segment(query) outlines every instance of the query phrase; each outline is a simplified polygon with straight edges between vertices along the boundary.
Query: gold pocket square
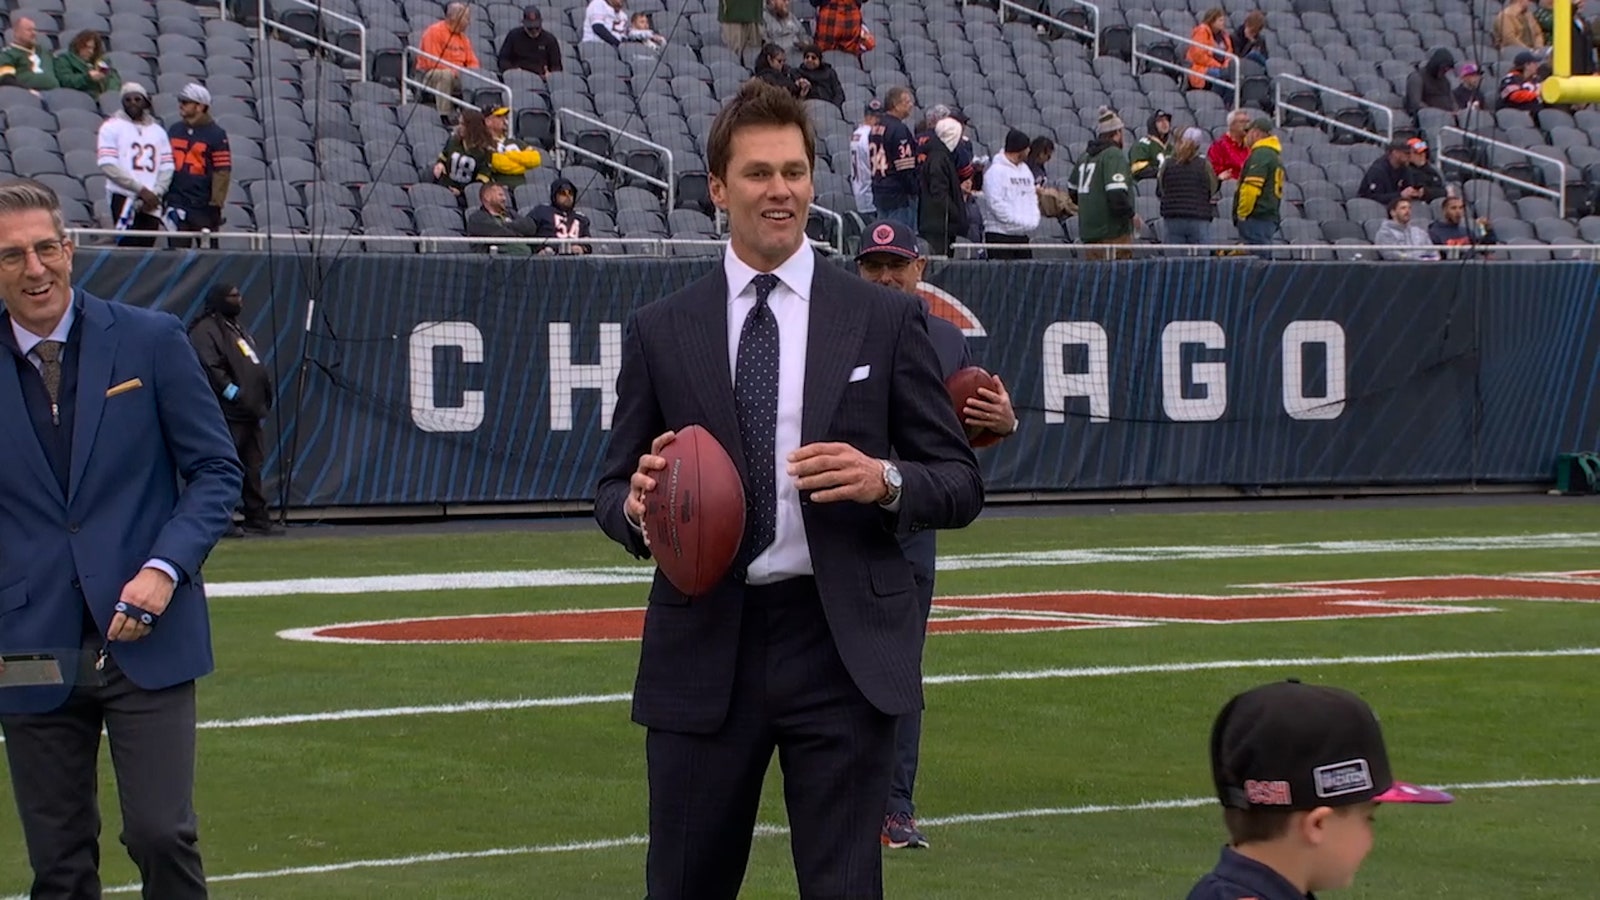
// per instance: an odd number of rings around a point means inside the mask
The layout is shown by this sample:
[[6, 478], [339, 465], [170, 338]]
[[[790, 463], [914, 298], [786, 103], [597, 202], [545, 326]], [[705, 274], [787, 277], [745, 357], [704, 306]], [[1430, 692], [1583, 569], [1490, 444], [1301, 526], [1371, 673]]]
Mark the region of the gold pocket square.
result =
[[116, 385], [108, 389], [105, 396], [109, 398], [141, 388], [143, 384], [142, 380], [138, 378], [134, 378]]

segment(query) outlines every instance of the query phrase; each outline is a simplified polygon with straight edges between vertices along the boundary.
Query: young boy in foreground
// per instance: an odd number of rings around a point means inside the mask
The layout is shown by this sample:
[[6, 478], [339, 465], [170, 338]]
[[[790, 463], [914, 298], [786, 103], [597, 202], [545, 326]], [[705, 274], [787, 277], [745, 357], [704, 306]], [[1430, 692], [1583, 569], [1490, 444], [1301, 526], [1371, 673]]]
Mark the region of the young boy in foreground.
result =
[[1451, 795], [1393, 780], [1377, 717], [1365, 701], [1347, 690], [1288, 681], [1261, 686], [1234, 697], [1223, 707], [1213, 727], [1210, 746], [1213, 775], [1230, 839], [1216, 868], [1192, 888], [1187, 900], [1311, 900], [1314, 891], [1349, 887], [1373, 843], [1372, 819], [1379, 803], [1450, 803]]

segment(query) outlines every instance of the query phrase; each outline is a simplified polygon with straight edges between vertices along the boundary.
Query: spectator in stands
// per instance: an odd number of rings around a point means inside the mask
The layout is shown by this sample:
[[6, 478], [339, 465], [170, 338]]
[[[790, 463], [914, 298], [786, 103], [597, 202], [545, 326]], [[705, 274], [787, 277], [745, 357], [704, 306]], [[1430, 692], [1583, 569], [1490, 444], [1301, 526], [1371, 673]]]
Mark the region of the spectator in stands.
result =
[[626, 38], [629, 25], [629, 18], [624, 8], [625, 0], [591, 0], [586, 7], [580, 42], [602, 42], [618, 47]]
[[821, 50], [813, 44], [806, 44], [801, 47], [802, 62], [798, 74], [806, 79], [811, 85], [807, 98], [821, 100], [842, 107], [845, 99], [844, 91], [837, 72], [831, 64], [824, 61]]
[[1545, 35], [1533, 13], [1531, 0], [1509, 0], [1493, 22], [1491, 36], [1496, 49], [1519, 48], [1539, 49], [1545, 46]]
[[1147, 119], [1147, 132], [1135, 144], [1129, 155], [1130, 169], [1135, 180], [1143, 180], [1154, 179], [1167, 157], [1169, 139], [1171, 132], [1171, 114], [1163, 110], [1158, 110]]
[[[1004, 152], [991, 159], [983, 179], [984, 215], [984, 244], [1029, 244], [1031, 233], [1039, 227], [1041, 215], [1033, 175], [1026, 165], [1031, 140], [1025, 133], [1012, 128], [1005, 137]], [[988, 247], [987, 253], [990, 260], [1032, 259], [1031, 250]]]
[[905, 120], [911, 115], [916, 102], [910, 88], [895, 86], [886, 93], [884, 113], [869, 135], [874, 206], [879, 217], [893, 219], [912, 229], [916, 229], [918, 181], [916, 171], [916, 153], [913, 135]]
[[1235, 31], [1232, 37], [1234, 52], [1265, 67], [1269, 55], [1267, 43], [1264, 36], [1267, 20], [1265, 12], [1258, 10], [1248, 13], [1239, 29]]
[[1433, 51], [1425, 63], [1407, 77], [1404, 107], [1407, 113], [1414, 117], [1421, 108], [1432, 108], [1455, 112], [1460, 108], [1453, 91], [1448, 75], [1450, 69], [1455, 66], [1455, 59], [1448, 49], [1440, 48]]
[[814, 42], [823, 50], [837, 50], [859, 56], [875, 47], [875, 40], [863, 24], [861, 8], [862, 0], [821, 0], [814, 29]]
[[181, 90], [178, 97], [181, 120], [170, 127], [168, 135], [174, 159], [174, 174], [166, 197], [167, 217], [179, 232], [220, 231], [231, 179], [231, 152], [228, 135], [209, 114], [210, 92], [199, 83], [190, 83]]
[[1407, 186], [1421, 191], [1420, 195], [1415, 193], [1413, 198], [1423, 202], [1430, 202], [1447, 196], [1447, 189], [1443, 174], [1429, 159], [1430, 146], [1422, 138], [1412, 138], [1406, 141], [1410, 153], [1405, 178]]
[[666, 45], [667, 41], [666, 37], [657, 33], [653, 28], [649, 14], [644, 12], [636, 12], [631, 15], [629, 28], [625, 40], [626, 42], [639, 43], [651, 50], [656, 50]]
[[1411, 184], [1411, 163], [1412, 149], [1408, 140], [1402, 138], [1391, 141], [1384, 155], [1374, 161], [1365, 174], [1358, 190], [1358, 196], [1376, 201], [1387, 206], [1395, 199], [1420, 199], [1424, 192], [1422, 188]]
[[800, 19], [791, 13], [790, 0], [767, 0], [762, 22], [762, 39], [765, 44], [776, 44], [788, 52], [800, 53], [810, 40]]
[[445, 18], [429, 26], [423, 31], [421, 41], [421, 55], [416, 64], [417, 70], [423, 74], [423, 82], [434, 94], [436, 109], [447, 125], [456, 104], [450, 99], [461, 95], [461, 77], [455, 67], [472, 70], [480, 68], [479, 60], [466, 31], [470, 20], [471, 6], [462, 2], [454, 2], [447, 5]]
[[811, 84], [808, 80], [786, 65], [786, 53], [778, 44], [767, 44], [762, 49], [761, 55], [753, 70], [753, 77], [785, 90], [796, 98], [808, 99]]
[[763, 13], [763, 0], [718, 0], [718, 20], [721, 25], [723, 43], [738, 56], [741, 64], [745, 64], [747, 51], [758, 51], [763, 43], [761, 36], [761, 25]]
[[1211, 145], [1207, 152], [1208, 159], [1219, 178], [1223, 180], [1238, 179], [1251, 149], [1246, 141], [1246, 135], [1251, 119], [1250, 114], [1242, 109], [1231, 112], [1227, 120], [1227, 132]]
[[475, 109], [463, 110], [460, 122], [452, 133], [432, 169], [435, 183], [443, 185], [456, 195], [463, 209], [466, 202], [464, 189], [473, 182], [487, 183], [491, 180], [492, 157], [496, 143], [490, 133], [483, 114]]
[[1055, 142], [1047, 136], [1041, 135], [1032, 139], [1026, 161], [1033, 178], [1042, 217], [1065, 218], [1077, 214], [1077, 208], [1066, 191], [1050, 183], [1045, 166], [1053, 159], [1056, 147]]
[[[480, 206], [466, 218], [466, 233], [470, 236], [507, 238], [529, 238], [538, 236], [539, 226], [533, 219], [515, 217], [509, 211], [510, 191], [504, 184], [490, 183], [482, 188], [479, 196]], [[481, 244], [481, 249], [507, 255], [532, 256], [532, 246], [525, 243]]]
[[11, 75], [18, 86], [37, 91], [51, 90], [59, 87], [52, 55], [48, 49], [37, 45], [37, 25], [33, 19], [24, 16], [16, 19], [12, 27], [12, 42], [0, 54], [0, 75]]
[[[1143, 229], [1143, 221], [1136, 213], [1130, 168], [1124, 149], [1126, 125], [1114, 111], [1102, 106], [1098, 111], [1097, 136], [1088, 143], [1072, 176], [1071, 198], [1078, 206], [1080, 236], [1084, 244], [1111, 245], [1132, 245], [1135, 231]], [[1089, 258], [1099, 259], [1131, 259], [1131, 250], [1108, 249]]]
[[485, 125], [493, 142], [493, 151], [490, 159], [491, 181], [509, 188], [525, 183], [526, 172], [542, 165], [542, 155], [540, 151], [509, 136], [509, 107], [498, 107], [490, 110], [485, 118]]
[[539, 255], [580, 255], [592, 253], [592, 245], [566, 242], [571, 240], [591, 237], [591, 227], [589, 217], [576, 210], [577, 188], [573, 182], [563, 177], [556, 179], [551, 188], [551, 204], [538, 206], [529, 215], [536, 226], [535, 237], [559, 239], [564, 243], [548, 244], [538, 250]]
[[1200, 149], [1207, 137], [1202, 128], [1190, 127], [1180, 136], [1172, 155], [1161, 167], [1157, 175], [1157, 194], [1160, 199], [1160, 212], [1165, 233], [1164, 243], [1187, 245], [1207, 244], [1210, 240], [1210, 224], [1215, 215], [1215, 201], [1219, 180]]
[[1190, 88], [1198, 90], [1210, 89], [1222, 95], [1225, 103], [1231, 104], [1233, 91], [1230, 87], [1207, 80], [1203, 76], [1219, 79], [1232, 79], [1236, 73], [1230, 60], [1218, 53], [1233, 53], [1232, 39], [1227, 29], [1226, 13], [1220, 8], [1213, 7], [1205, 11], [1191, 34], [1191, 40], [1199, 46], [1190, 45], [1187, 54], [1192, 72], [1188, 77]]
[[1459, 110], [1485, 109], [1488, 104], [1481, 90], [1482, 70], [1477, 64], [1468, 62], [1461, 65], [1457, 71], [1459, 83], [1454, 89], [1453, 94]]
[[[166, 131], [152, 114], [149, 95], [139, 83], [127, 82], [120, 87], [121, 109], [102, 123], [97, 136], [97, 162], [104, 175], [113, 228], [119, 231], [131, 230], [153, 232], [162, 230], [161, 204], [174, 175], [174, 159]], [[123, 246], [154, 246], [155, 238], [119, 238], [118, 243]]]
[[210, 386], [218, 400], [243, 471], [240, 498], [242, 526], [232, 526], [225, 536], [242, 537], [247, 533], [263, 537], [281, 534], [271, 519], [260, 476], [265, 457], [263, 422], [274, 404], [275, 390], [272, 371], [263, 364], [254, 335], [239, 321], [243, 311], [243, 295], [236, 284], [223, 282], [213, 285], [205, 296], [202, 314], [188, 325], [189, 340], [205, 370]]
[[542, 76], [563, 70], [560, 45], [555, 36], [542, 28], [542, 12], [535, 6], [528, 6], [524, 8], [521, 27], [508, 31], [498, 52], [498, 61], [501, 72], [518, 69], [529, 71]]
[[121, 78], [105, 58], [107, 48], [101, 34], [93, 30], [82, 30], [69, 43], [69, 52], [55, 56], [53, 63], [55, 74], [60, 87], [79, 90], [97, 97], [106, 92], [120, 92]]
[[1378, 247], [1400, 247], [1427, 248], [1415, 250], [1382, 250], [1379, 255], [1386, 260], [1437, 260], [1441, 258], [1438, 250], [1433, 249], [1434, 243], [1422, 228], [1412, 223], [1412, 201], [1405, 198], [1396, 198], [1387, 205], [1388, 218], [1379, 226], [1373, 242]]
[[1251, 151], [1243, 169], [1235, 201], [1234, 220], [1241, 239], [1248, 245], [1270, 245], [1279, 229], [1285, 172], [1281, 158], [1282, 146], [1273, 133], [1273, 121], [1266, 117], [1259, 117], [1252, 122], [1246, 136], [1251, 146]]
[[[1595, 47], [1591, 26], [1581, 12], [1586, 0], [1572, 0], [1571, 71], [1572, 75], [1590, 75], [1595, 73]], [[1553, 46], [1554, 15], [1551, 0], [1544, 0], [1533, 11], [1534, 18], [1538, 22], [1546, 46]]]
[[1540, 57], [1531, 50], [1523, 50], [1514, 57], [1514, 68], [1500, 81], [1500, 108], [1522, 109], [1534, 114], [1542, 107], [1540, 88]]
[[876, 211], [873, 198], [872, 185], [871, 136], [873, 130], [879, 123], [883, 110], [883, 103], [875, 98], [866, 103], [861, 122], [853, 131], [850, 143], [851, 171], [850, 180], [858, 212], [869, 219], [875, 216]]
[[955, 238], [967, 232], [965, 196], [953, 153], [962, 136], [962, 126], [956, 119], [947, 117], [934, 124], [934, 138], [925, 145], [925, 158], [918, 168], [919, 188], [919, 234], [930, 244], [933, 255], [948, 256]]
[[1431, 223], [1428, 228], [1428, 236], [1434, 245], [1444, 247], [1443, 258], [1456, 259], [1472, 255], [1488, 255], [1488, 251], [1474, 248], [1488, 247], [1498, 243], [1488, 217], [1479, 217], [1475, 220], [1467, 218], [1465, 201], [1458, 193], [1446, 198], [1441, 208], [1441, 218]]

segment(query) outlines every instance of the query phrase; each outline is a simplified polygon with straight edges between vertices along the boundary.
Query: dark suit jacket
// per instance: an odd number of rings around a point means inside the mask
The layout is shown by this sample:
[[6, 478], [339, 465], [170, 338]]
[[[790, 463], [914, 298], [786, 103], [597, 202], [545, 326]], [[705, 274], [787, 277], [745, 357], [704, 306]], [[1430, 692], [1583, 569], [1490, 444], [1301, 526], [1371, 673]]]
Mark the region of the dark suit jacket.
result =
[[[242, 470], [221, 410], [181, 323], [174, 316], [81, 296], [81, 337], [68, 494], [64, 497], [27, 412], [15, 359], [18, 351], [8, 316], [0, 316], [0, 342], [11, 355], [0, 368], [0, 420], [13, 425], [0, 431], [0, 496], [6, 499], [0, 522], [0, 652], [72, 651], [80, 646], [85, 601], [101, 634], [108, 629], [123, 586], [153, 557], [173, 562], [181, 579], [157, 627], [140, 641], [112, 643], [110, 651], [128, 678], [143, 689], [155, 690], [194, 680], [213, 669], [208, 615], [199, 567], [228, 526], [240, 493]], [[77, 670], [63, 665], [64, 685], [0, 689], [0, 713], [42, 712], [57, 708], [69, 694]], [[107, 391], [136, 379], [143, 384], [107, 397]]]
[[[974, 519], [982, 507], [982, 484], [977, 464], [943, 386], [920, 300], [870, 284], [818, 258], [811, 293], [801, 442], [842, 441], [877, 459], [897, 453], [905, 484], [898, 515], [855, 502], [803, 504], [802, 514], [818, 590], [841, 658], [859, 690], [882, 712], [895, 716], [920, 708], [922, 623], [909, 566], [897, 543], [897, 531], [961, 527]], [[743, 453], [729, 368], [727, 283], [720, 267], [679, 293], [637, 309], [626, 326], [615, 412], [594, 514], [606, 533], [642, 559], [649, 552], [623, 515], [630, 477], [655, 435], [699, 423], [720, 440], [745, 478], [750, 464]], [[666, 730], [706, 734], [719, 728], [726, 716], [733, 684], [745, 585], [731, 574], [709, 594], [691, 600], [657, 573], [650, 592], [633, 707], [635, 722]], [[870, 366], [868, 377], [851, 383], [851, 371]]]
[[[965, 336], [959, 328], [947, 320], [929, 313], [927, 317], [928, 332], [936, 353], [941, 378], [947, 381], [954, 373], [971, 364], [970, 349]], [[931, 529], [901, 535], [900, 540], [903, 552], [918, 577], [930, 582], [934, 579], [936, 568], [936, 534]]]

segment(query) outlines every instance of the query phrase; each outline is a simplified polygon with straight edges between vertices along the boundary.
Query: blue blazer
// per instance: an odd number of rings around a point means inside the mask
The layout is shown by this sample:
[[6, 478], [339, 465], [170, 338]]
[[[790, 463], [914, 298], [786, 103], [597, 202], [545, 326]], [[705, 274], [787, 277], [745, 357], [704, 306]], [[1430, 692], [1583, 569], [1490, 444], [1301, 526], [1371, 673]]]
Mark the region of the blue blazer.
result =
[[0, 455], [7, 463], [0, 467], [0, 653], [64, 652], [62, 685], [0, 688], [0, 715], [49, 711], [64, 703], [79, 672], [71, 653], [81, 645], [85, 602], [101, 635], [108, 629], [122, 589], [152, 557], [172, 563], [181, 574], [172, 601], [155, 629], [140, 641], [110, 643], [110, 653], [128, 678], [142, 689], [155, 690], [197, 679], [213, 670], [208, 612], [200, 572], [202, 563], [227, 528], [240, 493], [242, 470], [218, 402], [179, 320], [170, 314], [110, 303], [78, 291], [80, 339], [68, 495], [64, 496], [29, 417], [14, 356], [18, 352], [7, 315], [0, 320], [0, 383]]

